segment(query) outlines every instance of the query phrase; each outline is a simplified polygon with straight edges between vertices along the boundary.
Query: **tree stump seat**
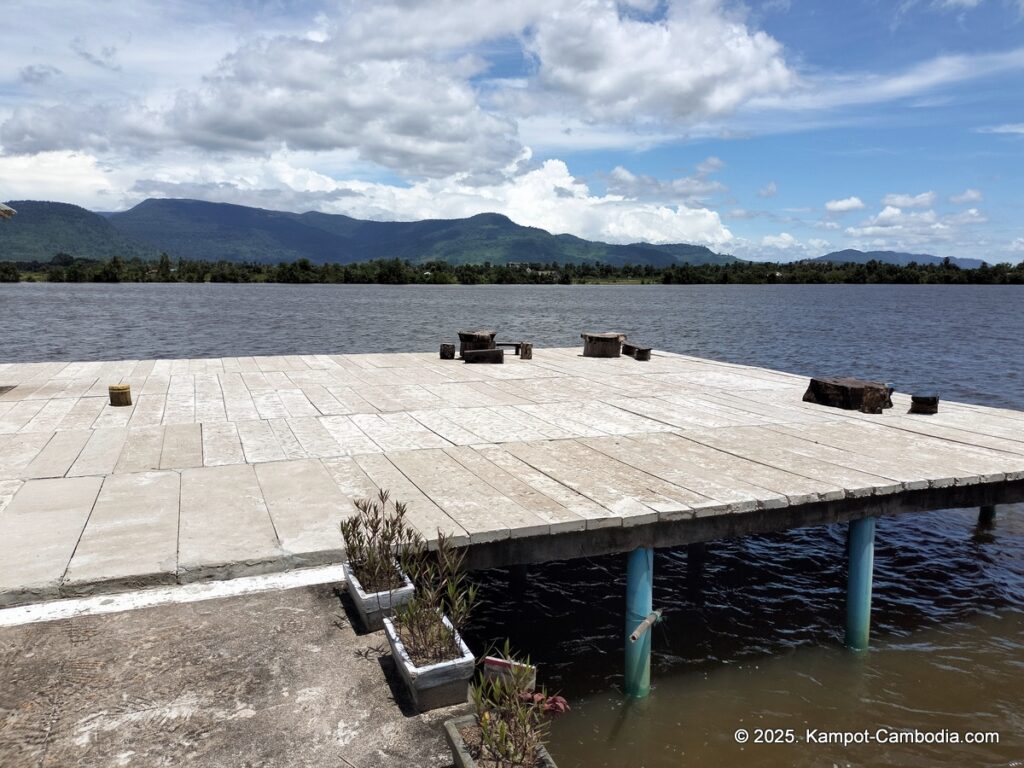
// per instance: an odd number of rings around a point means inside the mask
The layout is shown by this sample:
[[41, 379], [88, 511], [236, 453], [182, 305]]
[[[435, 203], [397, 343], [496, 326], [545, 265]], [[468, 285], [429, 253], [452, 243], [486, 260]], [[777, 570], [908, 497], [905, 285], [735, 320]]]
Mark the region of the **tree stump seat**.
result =
[[462, 357], [465, 363], [470, 364], [503, 364], [505, 349], [479, 349], [477, 350], [467, 350], [463, 353]]
[[583, 357], [609, 358], [620, 357], [622, 345], [626, 338], [625, 334], [617, 333], [580, 333], [584, 343]]
[[808, 388], [803, 397], [803, 401], [848, 410], [858, 410], [865, 413], [881, 413], [883, 409], [892, 408], [891, 398], [892, 388], [881, 382], [863, 380], [847, 377], [816, 377], [811, 379]]
[[478, 330], [474, 331], [459, 331], [460, 348], [459, 353], [461, 358], [466, 351], [495, 349], [495, 343], [494, 338], [496, 335], [496, 331], [486, 330]]

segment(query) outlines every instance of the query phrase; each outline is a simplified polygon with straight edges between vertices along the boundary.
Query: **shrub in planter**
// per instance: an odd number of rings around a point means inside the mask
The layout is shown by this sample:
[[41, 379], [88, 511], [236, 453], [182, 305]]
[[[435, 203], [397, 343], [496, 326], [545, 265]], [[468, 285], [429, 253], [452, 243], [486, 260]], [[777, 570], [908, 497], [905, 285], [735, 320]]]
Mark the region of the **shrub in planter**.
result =
[[374, 631], [383, 628], [383, 618], [412, 597], [414, 590], [412, 582], [402, 570], [400, 560], [407, 551], [420, 547], [420, 537], [406, 522], [406, 505], [397, 501], [388, 509], [389, 493], [382, 489], [376, 499], [361, 499], [354, 502], [358, 513], [342, 521], [340, 526], [346, 548], [347, 560], [345, 565], [346, 587], [366, 630]]
[[451, 747], [456, 768], [555, 768], [555, 763], [543, 744], [548, 737], [550, 717], [567, 711], [568, 705], [562, 697], [549, 695], [544, 691], [536, 692], [527, 688], [534, 672], [528, 661], [519, 661], [509, 656], [506, 645], [505, 659], [510, 662], [505, 675], [485, 676], [470, 690], [475, 714], [445, 722], [446, 737]]
[[466, 702], [468, 685], [475, 667], [475, 659], [460, 635], [476, 602], [477, 588], [468, 582], [463, 571], [464, 552], [454, 548], [449, 538], [439, 532], [436, 552], [429, 552], [421, 545], [407, 546], [402, 561], [403, 567], [412, 577], [417, 591], [409, 601], [396, 608], [393, 617], [383, 622], [396, 666], [418, 712]]

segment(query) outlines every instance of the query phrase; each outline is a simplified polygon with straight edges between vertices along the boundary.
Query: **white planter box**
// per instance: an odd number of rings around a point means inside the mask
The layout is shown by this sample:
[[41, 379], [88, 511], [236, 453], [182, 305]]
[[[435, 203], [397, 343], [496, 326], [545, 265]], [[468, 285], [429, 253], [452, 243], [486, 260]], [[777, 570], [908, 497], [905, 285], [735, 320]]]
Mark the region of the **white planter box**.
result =
[[367, 631], [377, 631], [383, 628], [383, 618], [392, 614], [396, 607], [410, 600], [414, 593], [414, 585], [406, 575], [402, 572], [403, 586], [393, 590], [374, 593], [366, 593], [363, 589], [350, 564], [346, 562], [344, 568], [346, 588]]
[[442, 616], [443, 624], [453, 631], [456, 643], [461, 651], [462, 656], [446, 661], [421, 667], [415, 666], [408, 654], [391, 619], [385, 616], [383, 623], [396, 667], [407, 688], [418, 712], [422, 712], [443, 707], [468, 703], [468, 684], [474, 673], [475, 658], [446, 616]]

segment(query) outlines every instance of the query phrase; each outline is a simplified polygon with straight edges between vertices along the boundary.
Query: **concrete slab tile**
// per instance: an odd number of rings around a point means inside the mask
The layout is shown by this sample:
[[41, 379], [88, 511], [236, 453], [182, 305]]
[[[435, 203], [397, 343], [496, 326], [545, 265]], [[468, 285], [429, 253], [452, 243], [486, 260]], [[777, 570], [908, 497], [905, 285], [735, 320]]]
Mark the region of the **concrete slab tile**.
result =
[[61, 590], [62, 594], [75, 595], [172, 583], [176, 581], [180, 475], [176, 472], [145, 472], [109, 476], [104, 481], [83, 534], [65, 575]]

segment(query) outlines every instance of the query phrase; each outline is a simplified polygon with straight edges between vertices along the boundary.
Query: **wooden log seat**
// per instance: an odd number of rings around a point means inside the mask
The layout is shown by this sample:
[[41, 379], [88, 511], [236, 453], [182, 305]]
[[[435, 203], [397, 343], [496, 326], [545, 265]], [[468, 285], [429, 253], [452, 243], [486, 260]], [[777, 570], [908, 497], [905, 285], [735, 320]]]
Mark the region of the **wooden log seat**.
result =
[[636, 360], [641, 361], [649, 361], [651, 357], [652, 348], [637, 345], [624, 342], [622, 345], [622, 354], [632, 357]]
[[488, 330], [478, 330], [476, 331], [459, 331], [458, 334], [460, 342], [460, 358], [466, 351], [477, 350], [486, 350], [495, 348], [495, 343], [494, 338], [497, 332]]
[[504, 349], [480, 349], [478, 350], [466, 350], [462, 355], [464, 362], [473, 364], [480, 363], [503, 364], [504, 360]]
[[625, 334], [617, 333], [582, 333], [581, 337], [584, 341], [583, 357], [611, 358], [620, 356], [622, 344], [626, 338]]
[[508, 347], [513, 348], [514, 354], [517, 356], [519, 356], [521, 352], [521, 348], [524, 342], [518, 341], [512, 342], [495, 342], [495, 347]]
[[859, 410], [865, 413], [881, 413], [883, 409], [892, 407], [891, 397], [892, 389], [882, 382], [869, 381], [846, 377], [816, 377], [811, 379], [808, 388], [803, 397], [803, 401], [848, 410]]
[[455, 356], [455, 345], [450, 343], [442, 343], [440, 346], [440, 359], [447, 360], [453, 360]]
[[939, 396], [935, 395], [911, 395], [911, 406], [908, 413], [923, 415], [933, 415], [938, 413], [939, 400]]

